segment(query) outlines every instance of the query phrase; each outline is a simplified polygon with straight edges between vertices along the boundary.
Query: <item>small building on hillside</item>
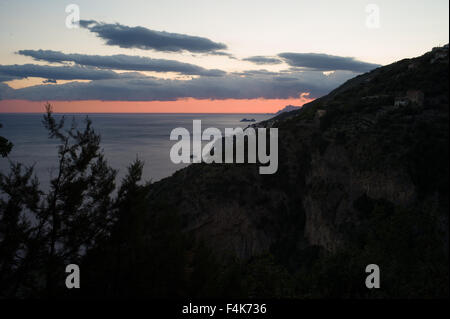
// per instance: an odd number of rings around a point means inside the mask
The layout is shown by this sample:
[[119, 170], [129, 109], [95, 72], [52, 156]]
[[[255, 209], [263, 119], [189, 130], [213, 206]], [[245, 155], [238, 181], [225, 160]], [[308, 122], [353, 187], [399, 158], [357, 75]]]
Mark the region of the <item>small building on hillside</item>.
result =
[[398, 107], [403, 106], [413, 105], [418, 106], [422, 106], [424, 101], [424, 94], [422, 91], [418, 90], [408, 90], [406, 94], [406, 96], [398, 97], [396, 98], [394, 102], [394, 106]]

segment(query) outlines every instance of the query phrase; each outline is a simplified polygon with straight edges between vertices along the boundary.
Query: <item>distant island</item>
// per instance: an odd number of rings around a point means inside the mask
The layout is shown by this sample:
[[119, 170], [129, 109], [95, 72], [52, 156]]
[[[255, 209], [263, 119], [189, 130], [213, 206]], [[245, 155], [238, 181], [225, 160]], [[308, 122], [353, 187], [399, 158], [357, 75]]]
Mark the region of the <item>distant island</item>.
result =
[[250, 119], [244, 118], [239, 122], [256, 122], [256, 120], [254, 118]]
[[298, 110], [302, 107], [299, 106], [288, 105], [286, 106], [282, 109], [276, 112], [275, 115], [278, 115], [282, 113], [289, 112], [293, 111]]

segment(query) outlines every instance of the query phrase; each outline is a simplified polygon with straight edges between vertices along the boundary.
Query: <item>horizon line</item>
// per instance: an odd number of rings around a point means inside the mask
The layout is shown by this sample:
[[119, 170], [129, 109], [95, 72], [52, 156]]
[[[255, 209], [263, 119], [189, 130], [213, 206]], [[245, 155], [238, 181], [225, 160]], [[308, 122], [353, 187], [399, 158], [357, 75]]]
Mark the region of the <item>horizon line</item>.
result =
[[[268, 112], [62, 112], [52, 111], [53, 114], [250, 114], [267, 115], [271, 115], [276, 114], [276, 112], [272, 113]], [[0, 114], [45, 114], [47, 111], [37, 112], [6, 112], [0, 111]]]
[[221, 114], [273, 114], [283, 109], [288, 105], [301, 106], [315, 99], [313, 98], [308, 98], [303, 95], [296, 98], [282, 99], [226, 99], [220, 100], [198, 99], [186, 99], [174, 101], [106, 101], [93, 100], [73, 101], [58, 101], [54, 100], [44, 101], [12, 100], [0, 100], [0, 114], [21, 113], [45, 113], [44, 105], [48, 102], [53, 106], [54, 113], [79, 113], [84, 114], [93, 113], [106, 114], [119, 113], [154, 114], [164, 113], [162, 114]]

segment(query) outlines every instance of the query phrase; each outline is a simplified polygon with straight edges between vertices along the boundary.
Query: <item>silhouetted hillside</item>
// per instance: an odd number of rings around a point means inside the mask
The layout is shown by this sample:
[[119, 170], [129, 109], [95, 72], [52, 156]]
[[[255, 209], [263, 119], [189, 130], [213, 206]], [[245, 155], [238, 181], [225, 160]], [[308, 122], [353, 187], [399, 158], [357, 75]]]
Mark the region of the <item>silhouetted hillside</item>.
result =
[[[413, 59], [406, 59], [359, 76], [349, 81], [326, 96], [304, 106], [301, 110], [287, 113], [266, 122], [261, 126], [278, 127], [280, 147], [278, 172], [272, 176], [258, 174], [257, 167], [248, 165], [193, 165], [154, 185], [149, 197], [149, 215], [158, 214], [158, 206], [163, 204], [180, 216], [183, 230], [199, 240], [203, 240], [222, 261], [225, 255], [234, 255], [241, 261], [251, 261], [267, 253], [272, 255], [275, 263], [293, 277], [300, 276], [302, 284], [292, 290], [292, 295], [359, 296], [440, 296], [448, 294], [448, 286], [443, 285], [448, 277], [448, 48], [437, 48], [423, 56]], [[377, 263], [383, 271], [383, 288], [378, 292], [368, 292], [363, 283], [365, 264]], [[334, 277], [327, 284], [327, 276]], [[302, 280], [311, 280], [306, 286]]]
[[[356, 77], [327, 95], [306, 105], [300, 110], [283, 114], [258, 125], [279, 128], [279, 169], [275, 175], [260, 175], [256, 164], [194, 164], [152, 185], [139, 207], [144, 210], [140, 215], [134, 211], [127, 222], [129, 236], [121, 237], [121, 250], [108, 250], [107, 245], [87, 259], [86, 264], [92, 271], [92, 294], [154, 296], [207, 296], [288, 297], [312, 298], [323, 297], [448, 297], [448, 97], [448, 48], [438, 48], [418, 58], [403, 60]], [[381, 269], [381, 288], [370, 290], [365, 287], [365, 266], [376, 263]], [[114, 289], [108, 289], [96, 275], [99, 265], [104, 278], [119, 275], [120, 279]], [[117, 260], [118, 252], [126, 263], [117, 271], [108, 260]]]

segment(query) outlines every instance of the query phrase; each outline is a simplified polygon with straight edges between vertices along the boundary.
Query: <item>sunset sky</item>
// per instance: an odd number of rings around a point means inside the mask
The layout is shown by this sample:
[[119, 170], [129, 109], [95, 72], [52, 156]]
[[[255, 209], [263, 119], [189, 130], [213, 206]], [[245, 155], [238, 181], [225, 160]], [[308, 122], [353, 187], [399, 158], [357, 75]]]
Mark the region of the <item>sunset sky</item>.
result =
[[[210, 113], [265, 113], [274, 112], [289, 104], [300, 105], [323, 95], [354, 76], [404, 58], [417, 56], [449, 41], [448, 0], [370, 1], [355, 0], [339, 1], [312, 1], [290, 0], [268, 1], [172, 0], [86, 1], [82, 0], [62, 1], [49, 1], [0, 0], [0, 112], [41, 112], [45, 101], [52, 101], [57, 112], [149, 112]], [[76, 4], [80, 14], [79, 27], [71, 28], [66, 26], [67, 16], [71, 20], [75, 11], [65, 9], [70, 4]]]

